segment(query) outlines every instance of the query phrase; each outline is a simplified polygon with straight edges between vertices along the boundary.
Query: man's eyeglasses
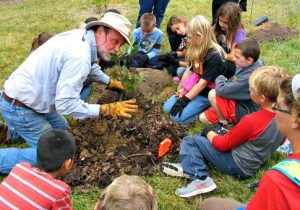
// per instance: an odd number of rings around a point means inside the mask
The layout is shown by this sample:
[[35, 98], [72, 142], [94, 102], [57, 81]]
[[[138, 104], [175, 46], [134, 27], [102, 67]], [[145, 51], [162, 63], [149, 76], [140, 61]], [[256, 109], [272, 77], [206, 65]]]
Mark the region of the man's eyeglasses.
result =
[[272, 110], [284, 113], [288, 114], [292, 114], [291, 113], [289, 110], [285, 110], [280, 108], [277, 103], [273, 103], [272, 106]]

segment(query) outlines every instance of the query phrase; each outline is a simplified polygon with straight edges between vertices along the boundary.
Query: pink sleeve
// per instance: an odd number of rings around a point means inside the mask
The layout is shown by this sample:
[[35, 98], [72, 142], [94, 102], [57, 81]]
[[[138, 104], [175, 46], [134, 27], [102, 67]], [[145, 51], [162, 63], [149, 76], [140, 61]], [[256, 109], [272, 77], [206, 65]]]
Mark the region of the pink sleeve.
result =
[[238, 43], [240, 41], [246, 38], [246, 33], [244, 29], [243, 28], [239, 28], [236, 33], [233, 39], [232, 44]]

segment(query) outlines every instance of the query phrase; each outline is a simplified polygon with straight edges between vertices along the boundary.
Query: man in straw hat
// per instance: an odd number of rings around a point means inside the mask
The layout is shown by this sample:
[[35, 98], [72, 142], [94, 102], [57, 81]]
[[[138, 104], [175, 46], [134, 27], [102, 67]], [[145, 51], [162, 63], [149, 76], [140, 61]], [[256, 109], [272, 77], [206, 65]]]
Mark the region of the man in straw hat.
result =
[[0, 111], [8, 127], [14, 132], [18, 133], [21, 138], [25, 140], [29, 147], [24, 149], [14, 148], [8, 148], [0, 149], [0, 173], [9, 173], [12, 167], [21, 162], [28, 162], [36, 166], [36, 148], [39, 138], [43, 133], [52, 128], [64, 129], [68, 128], [68, 124], [63, 115], [68, 115], [78, 119], [82, 119], [101, 115], [106, 116], [130, 118], [132, 113], [138, 112], [138, 107], [135, 100], [130, 100], [107, 104], [90, 104], [86, 103], [80, 99], [80, 92], [87, 77], [92, 78], [93, 80], [107, 84], [110, 89], [114, 89], [125, 90], [120, 82], [111, 79], [100, 71], [93, 69], [93, 65], [99, 57], [100, 59], [109, 60], [111, 56], [119, 52], [120, 48], [126, 43], [130, 44], [129, 36], [131, 24], [128, 19], [121, 15], [113, 12], [107, 12], [100, 21], [93, 21], [86, 25], [86, 29], [78, 29], [61, 33], [53, 37], [40, 47], [29, 55], [26, 59], [10, 76], [5, 82], [3, 91], [0, 98]]

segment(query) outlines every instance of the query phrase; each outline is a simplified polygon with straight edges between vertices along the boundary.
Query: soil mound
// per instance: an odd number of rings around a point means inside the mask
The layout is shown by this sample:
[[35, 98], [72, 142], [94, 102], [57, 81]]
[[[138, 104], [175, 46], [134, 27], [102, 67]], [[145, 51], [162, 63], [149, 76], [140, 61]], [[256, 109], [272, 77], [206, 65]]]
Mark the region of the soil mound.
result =
[[249, 36], [257, 40], [262, 42], [273, 41], [283, 41], [289, 39], [295, 38], [298, 36], [298, 32], [295, 30], [286, 25], [273, 22], [268, 22], [256, 27], [255, 27], [251, 33], [250, 32]]
[[[170, 88], [164, 88], [166, 81], [171, 81], [165, 72], [153, 70], [144, 71], [144, 82], [140, 83], [136, 93], [126, 95], [123, 100], [130, 98], [136, 98], [139, 105], [140, 112], [130, 120], [118, 119], [106, 117], [101, 117], [78, 121], [71, 127], [70, 132], [73, 133], [76, 139], [77, 149], [73, 169], [63, 180], [72, 185], [82, 185], [83, 188], [91, 186], [106, 186], [117, 176], [124, 173], [138, 175], [155, 175], [158, 164], [163, 160], [157, 156], [159, 143], [166, 138], [170, 138], [173, 142], [170, 150], [166, 157], [177, 157], [180, 141], [185, 134], [187, 127], [179, 125], [171, 121], [163, 112], [161, 108], [161, 102], [153, 100], [153, 96], [157, 96], [160, 94], [171, 94]], [[115, 101], [120, 97], [117, 93], [106, 90], [102, 86], [99, 103], [109, 103]]]

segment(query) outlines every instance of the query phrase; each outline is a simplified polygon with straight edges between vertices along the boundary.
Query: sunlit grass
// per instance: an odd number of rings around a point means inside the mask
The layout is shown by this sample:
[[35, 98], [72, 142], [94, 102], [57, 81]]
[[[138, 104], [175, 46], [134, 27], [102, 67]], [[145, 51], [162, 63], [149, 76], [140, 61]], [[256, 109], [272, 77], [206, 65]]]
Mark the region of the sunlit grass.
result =
[[[95, 14], [96, 9], [93, 5], [91, 0], [54, 0], [25, 0], [18, 3], [8, 4], [2, 4], [0, 0], [0, 20], [1, 24], [0, 31], [0, 85], [2, 86], [7, 77], [18, 67], [28, 54], [33, 38], [43, 31], [50, 31], [57, 33], [74, 28], [80, 22], [90, 16], [95, 15], [99, 17], [99, 14]], [[240, 181], [224, 175], [212, 169], [210, 170], [210, 174], [214, 179], [218, 187], [217, 190], [209, 194], [188, 199], [177, 198], [174, 193], [177, 187], [187, 184], [187, 180], [183, 179], [168, 177], [157, 171], [156, 176], [150, 177], [144, 177], [151, 186], [155, 189], [158, 199], [160, 209], [164, 210], [176, 210], [195, 209], [200, 201], [211, 196], [228, 197], [232, 197], [244, 203], [248, 202], [254, 191], [247, 189], [247, 184], [259, 179], [264, 172], [278, 161], [284, 157], [276, 152], [272, 157], [259, 171], [255, 177], [246, 180]], [[249, 33], [253, 28], [251, 22], [262, 15], [267, 15], [270, 21], [288, 24], [292, 28], [299, 30], [300, 14], [299, 4], [292, 0], [285, 0], [281, 1], [273, 0], [258, 0], [254, 2], [252, 16], [250, 17], [252, 1], [248, 1], [248, 11], [242, 15], [245, 28]], [[278, 65], [287, 69], [292, 75], [300, 71], [300, 38], [280, 42], [270, 42], [261, 44], [261, 58], [269, 65]], [[169, 4], [161, 28], [165, 33], [166, 23], [169, 17], [175, 14], [189, 19], [194, 16], [200, 14], [211, 20], [211, 0], [184, 0], [178, 1], [172, 0]], [[72, 200], [74, 209], [92, 209], [102, 189], [92, 189], [85, 192], [79, 192], [79, 188], [72, 189]], [[118, 8], [135, 26], [138, 10], [138, 0], [110, 0], [109, 8]], [[191, 124], [187, 135], [197, 134], [203, 126], [201, 123], [198, 122]], [[162, 48], [163, 53], [169, 51], [169, 45], [166, 36]]]

